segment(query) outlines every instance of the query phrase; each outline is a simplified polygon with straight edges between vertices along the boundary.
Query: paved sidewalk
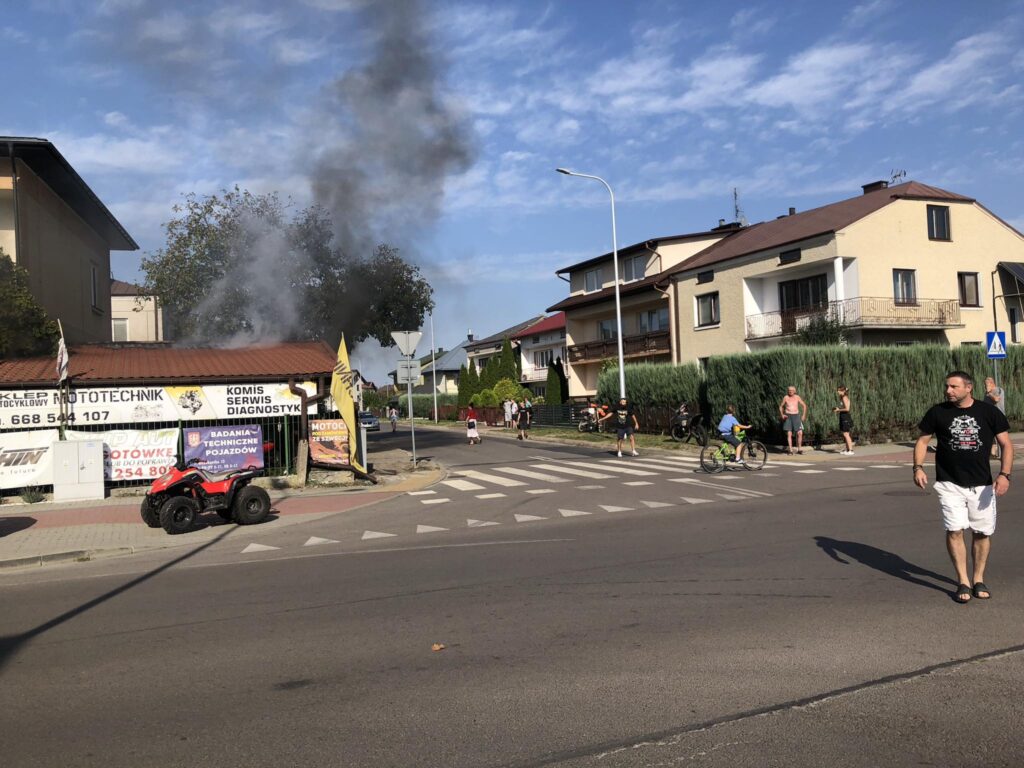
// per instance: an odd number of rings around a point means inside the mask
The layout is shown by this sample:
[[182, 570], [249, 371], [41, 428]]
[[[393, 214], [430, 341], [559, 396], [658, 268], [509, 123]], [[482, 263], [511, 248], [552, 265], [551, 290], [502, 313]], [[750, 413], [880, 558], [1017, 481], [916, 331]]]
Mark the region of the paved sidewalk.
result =
[[[100, 502], [18, 504], [7, 500], [0, 508], [0, 569], [38, 567], [45, 564], [123, 555], [144, 551], [202, 544], [223, 533], [224, 522], [214, 512], [201, 516], [204, 526], [183, 535], [171, 536], [159, 528], [152, 529], [142, 523], [139, 512], [142, 496], [111, 497]], [[443, 469], [412, 474], [386, 485], [359, 490], [313, 489], [270, 491], [272, 502], [272, 517], [263, 524], [252, 526], [237, 526], [237, 537], [254, 538], [288, 526], [366, 506], [393, 498], [402, 493], [432, 485], [444, 477]]]

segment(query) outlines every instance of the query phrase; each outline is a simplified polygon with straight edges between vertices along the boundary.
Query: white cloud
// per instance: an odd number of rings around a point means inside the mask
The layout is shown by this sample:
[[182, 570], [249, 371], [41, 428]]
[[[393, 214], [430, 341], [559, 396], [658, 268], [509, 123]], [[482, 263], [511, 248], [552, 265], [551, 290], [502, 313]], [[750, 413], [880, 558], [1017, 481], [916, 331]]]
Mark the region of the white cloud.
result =
[[138, 32], [141, 39], [162, 43], [171, 44], [181, 43], [188, 38], [191, 25], [191, 21], [179, 12], [167, 12], [158, 17], [144, 19], [139, 26]]
[[8, 40], [20, 44], [26, 44], [30, 42], [30, 38], [28, 34], [16, 28], [8, 26], [0, 28], [0, 39]]
[[857, 5], [849, 11], [843, 21], [851, 27], [858, 27], [863, 26], [875, 20], [893, 7], [893, 0], [868, 0]]
[[837, 94], [848, 93], [860, 81], [862, 66], [870, 65], [872, 51], [869, 45], [857, 43], [839, 44], [823, 44], [807, 49], [791, 58], [781, 72], [760, 83], [751, 89], [750, 96], [756, 103], [770, 107], [791, 107], [803, 112], [816, 112], [828, 107], [835, 99]]
[[763, 35], [775, 26], [776, 18], [766, 15], [764, 11], [756, 8], [747, 8], [739, 11], [730, 18], [730, 28], [735, 32], [747, 36]]
[[103, 174], [110, 173], [148, 175], [164, 173], [181, 168], [181, 148], [171, 146], [170, 140], [172, 132], [167, 129], [152, 129], [146, 137], [120, 138], [102, 134], [80, 136], [58, 131], [49, 133], [50, 139], [68, 159], [72, 166], [83, 173]]
[[250, 40], [260, 40], [283, 29], [285, 25], [284, 21], [278, 14], [270, 13], [246, 12], [242, 7], [228, 5], [216, 9], [208, 16], [208, 24], [213, 31], [222, 36], [234, 36]]
[[899, 95], [897, 105], [907, 108], [915, 108], [939, 101], [947, 102], [953, 95], [952, 106], [962, 106], [994, 95], [993, 84], [998, 74], [991, 67], [993, 59], [1002, 58], [1007, 52], [1011, 43], [1005, 35], [999, 32], [985, 32], [959, 40], [945, 58], [917, 72]]
[[280, 38], [273, 41], [272, 46], [276, 60], [282, 64], [292, 66], [305, 64], [324, 57], [328, 51], [322, 41], [300, 38]]
[[129, 126], [128, 118], [120, 112], [116, 111], [112, 111], [103, 115], [103, 120], [106, 125], [116, 128], [124, 128]]

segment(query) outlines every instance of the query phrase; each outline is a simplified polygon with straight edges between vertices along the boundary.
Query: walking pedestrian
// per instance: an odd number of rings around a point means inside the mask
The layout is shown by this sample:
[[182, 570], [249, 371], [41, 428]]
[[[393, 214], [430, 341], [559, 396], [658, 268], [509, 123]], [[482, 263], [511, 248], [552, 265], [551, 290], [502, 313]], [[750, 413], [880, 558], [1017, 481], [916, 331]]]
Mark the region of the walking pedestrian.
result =
[[[985, 569], [996, 524], [996, 498], [1006, 493], [1010, 484], [1013, 460], [1013, 446], [1008, 434], [1009, 426], [1005, 416], [992, 404], [973, 399], [973, 380], [967, 372], [953, 370], [945, 379], [945, 401], [930, 408], [919, 423], [921, 435], [915, 444], [913, 458], [913, 477], [915, 485], [925, 490], [929, 481], [923, 466], [931, 436], [937, 436], [935, 491], [938, 495], [946, 532], [946, 546], [955, 570], [958, 587], [954, 598], [960, 603], [967, 603], [971, 598], [988, 599], [992, 594], [984, 582]], [[994, 440], [1002, 450], [1000, 472], [993, 483], [988, 451]], [[968, 559], [964, 534], [968, 528], [972, 533], [973, 575], [968, 579]]]
[[510, 398], [505, 398], [502, 404], [504, 420], [504, 427], [508, 429], [512, 428], [512, 402]]
[[841, 451], [840, 454], [850, 456], [854, 455], [851, 433], [853, 426], [851, 411], [851, 405], [849, 391], [846, 386], [840, 385], [837, 387], [838, 405], [833, 408], [833, 412], [838, 414], [839, 422], [839, 429], [843, 436], [845, 444], [845, 450]]
[[388, 418], [390, 422], [391, 426], [392, 432], [397, 432], [398, 413], [397, 409], [393, 406], [388, 408]]
[[639, 424], [632, 406], [625, 397], [623, 397], [616, 408], [603, 417], [601, 421], [613, 419], [617, 430], [617, 456], [621, 459], [624, 440], [628, 437], [632, 456], [639, 456], [635, 442], [635, 431], [639, 429]]
[[787, 454], [792, 455], [793, 451], [793, 436], [795, 432], [797, 439], [797, 454], [802, 454], [803, 424], [807, 417], [808, 409], [807, 404], [797, 393], [796, 386], [788, 386], [786, 395], [780, 403], [779, 408], [780, 415], [787, 438]]
[[517, 426], [518, 422], [518, 415], [519, 409], [518, 405], [515, 400], [511, 400], [510, 404], [511, 420], [510, 425], [513, 429]]
[[[995, 380], [991, 377], [985, 378], [985, 387], [986, 393], [984, 398], [985, 402], [992, 404], [999, 409], [1001, 413], [1005, 416], [1005, 404], [1004, 400], [1005, 396], [1004, 390], [996, 385]], [[998, 445], [993, 443], [991, 456], [998, 457]]]
[[467, 438], [470, 445], [481, 442], [477, 426], [477, 413], [474, 406], [470, 405], [467, 411], [467, 418], [466, 422], [467, 428]]
[[526, 407], [524, 401], [520, 401], [517, 411], [517, 420], [518, 432], [517, 439], [522, 440], [529, 439], [529, 431], [531, 424], [531, 413], [530, 409]]

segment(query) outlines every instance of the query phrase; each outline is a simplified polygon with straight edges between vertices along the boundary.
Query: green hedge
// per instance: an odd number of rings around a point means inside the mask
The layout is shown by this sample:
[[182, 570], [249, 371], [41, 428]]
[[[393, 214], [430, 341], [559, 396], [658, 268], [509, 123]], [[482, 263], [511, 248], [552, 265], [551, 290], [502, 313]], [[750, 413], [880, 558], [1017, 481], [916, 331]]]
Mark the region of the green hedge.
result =
[[[805, 429], [805, 442], [838, 437], [837, 418], [831, 409], [836, 405], [836, 386], [850, 388], [855, 440], [899, 440], [917, 437], [917, 424], [928, 407], [944, 398], [944, 374], [955, 369], [965, 370], [975, 378], [975, 395], [984, 396], [984, 378], [992, 373], [992, 364], [981, 346], [916, 345], [904, 347], [864, 347], [835, 345], [810, 347], [784, 346], [761, 352], [712, 357], [707, 362], [702, 380], [696, 365], [644, 364], [625, 366], [628, 397], [638, 406], [660, 405], [669, 406], [685, 401], [699, 401], [703, 413], [716, 422], [729, 402], [736, 406], [739, 420], [751, 423], [760, 437], [784, 442], [777, 408], [789, 385], [795, 386], [810, 408]], [[1000, 382], [1006, 393], [1006, 413], [1015, 430], [1024, 423], [1024, 347], [1010, 347], [1008, 359], [1000, 361]], [[598, 396], [614, 402], [618, 391], [617, 369], [611, 367], [599, 376]]]
[[[414, 394], [412, 398], [413, 402], [413, 412], [416, 417], [430, 418], [433, 416], [434, 396], [429, 394]], [[437, 394], [437, 407], [448, 405], [457, 406], [458, 396], [453, 394]], [[408, 395], [402, 394], [399, 398], [399, 418], [408, 418]]]

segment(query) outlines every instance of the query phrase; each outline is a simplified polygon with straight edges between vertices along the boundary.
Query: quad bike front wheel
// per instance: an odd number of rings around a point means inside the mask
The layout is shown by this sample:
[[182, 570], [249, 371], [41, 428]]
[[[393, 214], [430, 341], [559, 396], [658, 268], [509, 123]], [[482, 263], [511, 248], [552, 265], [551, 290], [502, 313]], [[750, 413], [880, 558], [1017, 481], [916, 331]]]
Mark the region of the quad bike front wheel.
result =
[[145, 496], [141, 503], [140, 514], [143, 521], [149, 528], [159, 528], [161, 525], [159, 514], [159, 503], [155, 503], [149, 496]]
[[195, 500], [184, 496], [175, 496], [166, 500], [160, 508], [159, 517], [160, 526], [169, 534], [174, 535], [184, 533], [193, 528], [199, 513], [199, 506]]
[[265, 490], [257, 486], [247, 485], [237, 493], [232, 505], [235, 522], [240, 525], [251, 525], [261, 523], [268, 517], [271, 507], [270, 497]]

